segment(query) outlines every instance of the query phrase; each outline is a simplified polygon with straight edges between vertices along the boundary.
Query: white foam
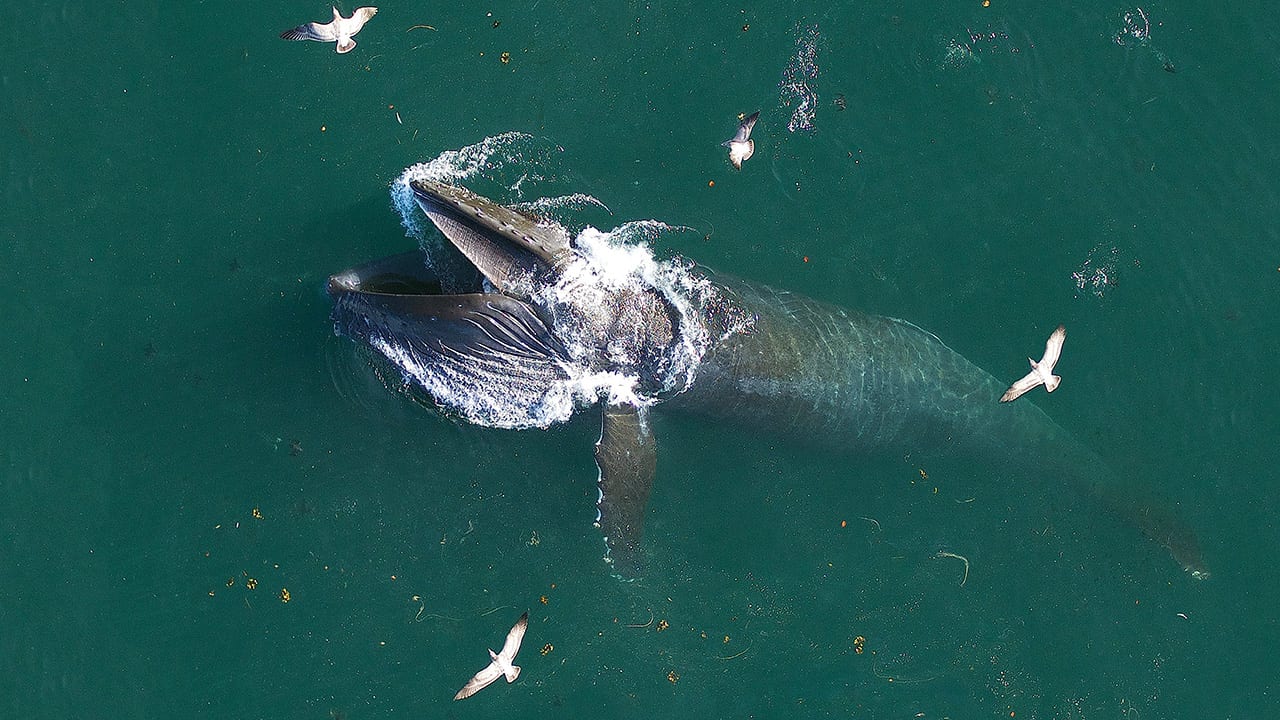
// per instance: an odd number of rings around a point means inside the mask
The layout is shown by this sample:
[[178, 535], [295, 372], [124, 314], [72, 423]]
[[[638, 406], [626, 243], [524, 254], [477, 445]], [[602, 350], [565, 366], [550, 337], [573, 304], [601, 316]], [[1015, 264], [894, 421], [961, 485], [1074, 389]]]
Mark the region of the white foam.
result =
[[512, 206], [516, 209], [532, 213], [538, 216], [555, 216], [565, 211], [578, 212], [590, 206], [601, 208], [612, 215], [612, 211], [603, 202], [591, 195], [582, 193], [575, 193], [564, 196], [538, 198], [528, 202], [518, 203]]
[[[391, 184], [390, 191], [393, 205], [401, 217], [407, 235], [421, 242], [430, 226], [416, 205], [410, 183], [416, 180], [422, 180], [465, 185], [467, 180], [485, 176], [493, 172], [496, 163], [500, 164], [507, 159], [519, 159], [522, 155], [516, 149], [533, 141], [533, 136], [523, 133], [511, 131], [487, 138], [478, 143], [442, 153], [432, 160], [410, 166]], [[524, 172], [522, 180], [528, 176]]]
[[[599, 355], [601, 339], [567, 317], [563, 326], [549, 329], [566, 347], [568, 359], [559, 365], [566, 379], [539, 383], [530, 377], [515, 377], [481, 358], [448, 358], [448, 362], [420, 355], [403, 343], [374, 335], [370, 344], [403, 371], [406, 382], [421, 388], [441, 407], [479, 425], [513, 429], [548, 426], [568, 420], [575, 410], [601, 401], [643, 408], [658, 402], [658, 397], [687, 388], [694, 380], [700, 363], [712, 341], [702, 318], [703, 310], [718, 296], [715, 287], [683, 259], [659, 260], [650, 247], [666, 233], [680, 230], [652, 219], [627, 223], [607, 232], [586, 226], [573, 241], [578, 254], [565, 268], [557, 284], [539, 291], [532, 301], [545, 309], [562, 303], [580, 308], [608, 307], [621, 294], [658, 292], [679, 317], [673, 322], [678, 335], [663, 357], [658, 378], [644, 378], [615, 371], [600, 371]], [[519, 197], [525, 185], [554, 177], [554, 153], [526, 134], [511, 131], [409, 167], [391, 185], [391, 198], [408, 236], [417, 240], [424, 250], [437, 241], [430, 222], [415, 202], [410, 182], [421, 180], [464, 185], [473, 180], [498, 183]], [[570, 216], [596, 206], [612, 213], [599, 199], [581, 193], [535, 199], [517, 206], [565, 224], [574, 224]], [[626, 338], [603, 338], [617, 367], [635, 367], [635, 359], [624, 357], [631, 347]]]

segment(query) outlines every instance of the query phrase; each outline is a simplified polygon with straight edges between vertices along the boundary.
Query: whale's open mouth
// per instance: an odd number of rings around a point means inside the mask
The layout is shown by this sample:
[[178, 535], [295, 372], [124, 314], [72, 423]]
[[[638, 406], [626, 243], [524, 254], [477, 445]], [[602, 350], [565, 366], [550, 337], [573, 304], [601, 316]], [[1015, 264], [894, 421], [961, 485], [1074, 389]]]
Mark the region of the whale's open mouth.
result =
[[421, 252], [413, 251], [389, 257], [338, 273], [329, 278], [328, 289], [330, 295], [336, 299], [345, 293], [365, 293], [399, 295], [445, 295], [440, 279], [424, 265]]
[[[708, 344], [702, 314], [711, 286], [678, 263], [658, 261], [646, 245], [629, 242], [625, 228], [606, 234], [588, 227], [573, 241], [561, 224], [490, 201], [465, 189], [413, 176], [399, 181], [393, 194], [402, 213], [421, 211], [470, 265], [467, 279], [438, 276], [424, 251], [404, 253], [348, 269], [328, 278], [336, 333], [359, 341], [399, 369], [407, 387], [424, 392], [438, 407], [471, 423], [502, 428], [544, 427], [567, 420], [577, 408], [604, 401], [603, 426], [595, 457], [601, 470], [597, 521], [617, 572], [636, 578], [643, 514], [657, 458], [647, 419], [648, 406], [689, 386]], [[407, 227], [418, 228], [415, 216], [403, 215]], [[412, 209], [404, 199], [405, 188], [412, 192]]]
[[421, 252], [403, 253], [333, 274], [328, 283], [336, 332], [363, 342], [396, 365], [410, 385], [425, 391], [436, 404], [476, 424], [513, 428], [549, 425], [569, 418], [575, 408], [604, 399], [612, 404], [647, 405], [687, 386], [700, 353], [685, 326], [698, 327], [682, 318], [691, 312], [686, 294], [644, 275], [639, 266], [662, 267], [642, 245], [611, 249], [640, 256], [641, 263], [611, 263], [573, 244], [562, 225], [498, 204], [462, 188], [426, 180], [412, 180], [409, 185], [419, 208], [484, 279], [459, 290], [456, 282], [442, 282]]
[[496, 203], [462, 188], [428, 180], [412, 180], [410, 186], [417, 204], [442, 233], [483, 275], [499, 292], [528, 301], [539, 288], [554, 282], [557, 271], [573, 258], [569, 236], [563, 227], [553, 222], [540, 219]]

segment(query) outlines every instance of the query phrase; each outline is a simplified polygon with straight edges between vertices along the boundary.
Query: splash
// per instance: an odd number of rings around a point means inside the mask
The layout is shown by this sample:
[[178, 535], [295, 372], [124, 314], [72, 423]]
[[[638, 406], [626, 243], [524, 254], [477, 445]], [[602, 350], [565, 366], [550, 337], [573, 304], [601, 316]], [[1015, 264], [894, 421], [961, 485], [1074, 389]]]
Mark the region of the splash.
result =
[[969, 44], [952, 38], [946, 45], [944, 58], [942, 64], [944, 68], [953, 69], [962, 69], [973, 63], [980, 61]]
[[1144, 46], [1149, 43], [1151, 25], [1148, 17], [1142, 8], [1138, 7], [1132, 10], [1123, 12], [1121, 18], [1123, 25], [1115, 34], [1114, 41], [1119, 45], [1123, 46], [1132, 41]]
[[792, 132], [813, 130], [819, 98], [814, 88], [818, 77], [819, 67], [817, 62], [820, 39], [818, 24], [808, 26], [797, 22], [796, 31], [795, 51], [783, 72], [779, 86], [781, 104], [785, 107], [794, 107], [786, 128]]
[[[1133, 9], [1124, 11], [1120, 16], [1121, 26], [1113, 35], [1113, 39], [1116, 44], [1122, 46], [1134, 46], [1150, 50], [1162, 65], [1164, 70], [1168, 72], [1176, 72], [1176, 68], [1165, 53], [1161, 50], [1151, 45], [1152, 25], [1151, 17], [1140, 6]], [[1155, 26], [1159, 27], [1162, 23], [1157, 22]]]
[[[988, 24], [986, 28], [975, 31], [967, 26], [963, 38], [952, 38], [946, 42], [941, 66], [945, 69], [959, 70], [982, 62], [982, 56], [1003, 53], [1018, 55], [1022, 53], [1023, 46], [1016, 43], [1006, 28]], [[1036, 47], [1026, 38], [1027, 48]]]
[[[419, 211], [410, 185], [413, 181], [422, 180], [465, 186], [477, 193], [501, 201], [509, 198], [513, 207], [541, 217], [545, 216], [570, 225], [575, 215], [593, 207], [612, 214], [608, 207], [592, 196], [581, 193], [558, 195], [546, 194], [544, 189], [563, 180], [558, 157], [564, 149], [547, 141], [525, 133], [509, 131], [462, 148], [443, 152], [437, 158], [407, 167], [390, 185], [391, 203], [399, 215], [407, 236], [416, 240], [430, 255], [434, 225]], [[539, 193], [530, 200], [520, 201], [533, 193]]]
[[430, 223], [418, 210], [409, 184], [415, 180], [426, 180], [454, 184], [470, 185], [478, 179], [501, 185], [519, 195], [520, 189], [526, 182], [544, 179], [543, 171], [553, 167], [552, 156], [555, 150], [528, 134], [513, 131], [497, 135], [457, 150], [446, 151], [430, 161], [416, 164], [404, 170], [391, 185], [392, 204], [401, 217], [407, 235], [421, 242], [431, 227]]
[[[516, 358], [441, 352], [417, 343], [396, 328], [377, 328], [369, 334], [369, 345], [399, 369], [406, 387], [425, 392], [438, 407], [473, 424], [510, 429], [545, 427], [568, 420], [576, 410], [601, 401], [645, 407], [688, 388], [713, 340], [702, 317], [708, 307], [728, 305], [713, 285], [682, 258], [659, 259], [651, 247], [666, 234], [685, 231], [655, 220], [628, 222], [605, 232], [583, 221], [585, 215], [609, 209], [593, 196], [579, 193], [533, 197], [514, 206], [567, 228], [580, 227], [579, 233], [566, 230], [575, 252], [553, 285], [537, 290], [529, 300], [563, 348], [551, 364], [525, 363]], [[409, 183], [419, 179], [481, 187], [493, 198], [531, 195], [557, 174], [554, 155], [529, 151], [547, 147], [527, 134], [506, 133], [407, 168], [391, 186], [391, 198], [409, 237], [417, 239], [433, 269], [455, 249], [440, 237], [414, 199]], [[667, 322], [670, 342], [654, 342], [645, 323], [630, 320], [652, 318], [634, 310], [645, 302], [660, 309], [656, 316]], [[748, 320], [741, 318], [721, 329], [726, 333], [739, 332]], [[635, 328], [633, 333], [600, 332], [600, 328]]]
[[1103, 250], [1104, 245], [1098, 245], [1092, 249], [1086, 259], [1078, 269], [1071, 274], [1078, 291], [1090, 294], [1101, 299], [1109, 288], [1118, 284], [1116, 269], [1119, 259], [1120, 252], [1118, 248], [1112, 247], [1108, 250]]
[[[676, 341], [667, 348], [657, 378], [647, 378], [656, 389], [639, 393], [639, 378], [629, 378], [625, 392], [614, 383], [598, 389], [614, 398], [630, 396], [632, 405], [653, 405], [662, 396], [683, 391], [692, 384], [702, 359], [713, 340], [701, 318], [706, 309], [719, 299], [714, 285], [693, 270], [692, 264], [676, 259], [658, 260], [648, 244], [665, 234], [679, 230], [653, 219], [625, 224], [607, 233], [588, 227], [573, 241], [579, 255], [564, 270], [559, 282], [546, 290], [540, 300], [544, 308], [565, 305], [607, 307], [613, 298], [656, 292], [674, 315]], [[570, 322], [554, 327], [553, 332], [566, 341], [571, 355], [584, 361], [595, 351], [598, 339], [584, 334], [584, 329]], [[615, 363], [625, 366], [634, 360], [634, 349], [623, 345], [609, 348]]]

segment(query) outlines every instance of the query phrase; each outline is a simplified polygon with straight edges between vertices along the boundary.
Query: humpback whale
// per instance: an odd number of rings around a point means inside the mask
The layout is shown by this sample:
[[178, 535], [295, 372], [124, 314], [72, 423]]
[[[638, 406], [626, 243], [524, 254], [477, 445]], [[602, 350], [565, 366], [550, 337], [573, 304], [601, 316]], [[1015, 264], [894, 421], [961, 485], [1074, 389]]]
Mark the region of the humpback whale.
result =
[[476, 424], [517, 429], [549, 426], [590, 407], [602, 408], [602, 431], [594, 450], [599, 472], [598, 525], [606, 543], [605, 557], [616, 575], [632, 579], [641, 573], [643, 518], [656, 470], [657, 444], [649, 419], [655, 408], [687, 412], [850, 452], [917, 448], [922, 439], [982, 460], [987, 467], [1072, 480], [1086, 495], [1164, 546], [1194, 578], [1208, 577], [1194, 535], [1169, 507], [1122, 486], [1105, 462], [1030, 403], [998, 403], [1005, 386], [926, 331], [906, 321], [856, 312], [762, 285], [708, 274], [675, 260], [658, 262], [642, 247], [643, 261], [624, 272], [601, 258], [586, 231], [574, 239], [560, 224], [489, 200], [462, 187], [425, 179], [408, 181], [414, 203], [479, 273], [478, 283], [466, 288], [446, 287], [419, 252], [404, 253], [335, 274], [328, 282], [335, 332], [373, 348], [445, 412]]

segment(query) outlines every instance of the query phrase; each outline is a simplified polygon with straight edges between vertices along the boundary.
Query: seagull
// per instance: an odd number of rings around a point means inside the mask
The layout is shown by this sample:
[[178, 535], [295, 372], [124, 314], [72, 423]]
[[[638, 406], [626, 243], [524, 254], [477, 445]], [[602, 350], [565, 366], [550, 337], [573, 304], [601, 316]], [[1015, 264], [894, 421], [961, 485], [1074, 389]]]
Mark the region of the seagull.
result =
[[1046, 348], [1041, 360], [1037, 362], [1028, 358], [1032, 371], [1014, 383], [1000, 398], [1000, 402], [1010, 402], [1038, 386], [1044, 384], [1047, 392], [1053, 392], [1059, 385], [1061, 378], [1053, 373], [1054, 367], [1060, 356], [1066, 333], [1063, 325], [1059, 325], [1051, 334], [1046, 344]]
[[282, 33], [281, 38], [288, 40], [311, 40], [323, 42], [336, 42], [336, 53], [348, 53], [357, 43], [351, 38], [358, 33], [373, 15], [377, 13], [377, 7], [360, 7], [355, 9], [351, 17], [343, 18], [337, 8], [333, 7], [333, 20], [329, 23], [323, 24], [315, 22], [306, 23]]
[[470, 679], [454, 697], [455, 701], [465, 699], [477, 693], [505, 674], [508, 683], [514, 682], [522, 669], [512, 663], [519, 649], [527, 628], [529, 612], [525, 611], [508, 633], [501, 652], [495, 654], [490, 648], [489, 652], [492, 662]]
[[759, 110], [749, 116], [742, 119], [734, 137], [722, 143], [722, 146], [729, 147], [729, 158], [735, 169], [740, 170], [742, 163], [751, 157], [754, 151], [754, 141], [750, 139], [750, 134], [759, 116]]

